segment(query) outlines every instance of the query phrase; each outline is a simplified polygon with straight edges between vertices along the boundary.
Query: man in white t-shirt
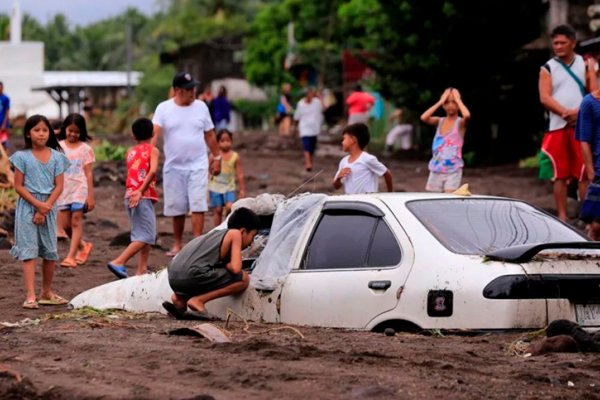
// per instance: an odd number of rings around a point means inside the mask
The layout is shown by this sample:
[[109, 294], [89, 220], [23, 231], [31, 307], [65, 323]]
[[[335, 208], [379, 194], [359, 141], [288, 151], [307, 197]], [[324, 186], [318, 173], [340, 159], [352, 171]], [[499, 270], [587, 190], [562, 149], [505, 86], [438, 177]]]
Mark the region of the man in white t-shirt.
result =
[[315, 92], [313, 88], [309, 87], [304, 98], [299, 101], [294, 113], [294, 120], [298, 122], [299, 135], [302, 141], [304, 152], [304, 158], [305, 168], [308, 172], [312, 171], [313, 165], [313, 158], [317, 143], [317, 137], [320, 133], [323, 122], [323, 105], [320, 99], [315, 96]]
[[343, 132], [342, 149], [349, 154], [340, 161], [338, 170], [335, 175], [333, 182], [333, 186], [338, 190], [342, 185], [346, 194], [354, 194], [379, 192], [379, 178], [383, 176], [385, 180], [387, 191], [392, 193], [393, 189], [392, 175], [388, 168], [375, 157], [364, 150], [370, 139], [370, 135], [368, 127], [363, 123], [356, 123], [346, 127]]
[[[174, 245], [167, 254], [173, 256], [177, 254], [181, 248], [186, 214], [191, 211], [192, 229], [195, 238], [203, 233], [204, 214], [207, 210], [207, 191], [209, 167], [212, 173], [216, 175], [220, 174], [221, 158], [212, 120], [208, 108], [204, 102], [195, 99], [195, 89], [198, 84], [189, 73], [182, 72], [175, 75], [172, 83], [174, 96], [158, 105], [153, 116], [154, 132], [152, 144], [156, 145], [159, 137], [163, 133], [165, 159], [163, 170], [164, 215], [173, 217]], [[207, 146], [213, 156], [213, 163], [209, 166], [207, 152]]]

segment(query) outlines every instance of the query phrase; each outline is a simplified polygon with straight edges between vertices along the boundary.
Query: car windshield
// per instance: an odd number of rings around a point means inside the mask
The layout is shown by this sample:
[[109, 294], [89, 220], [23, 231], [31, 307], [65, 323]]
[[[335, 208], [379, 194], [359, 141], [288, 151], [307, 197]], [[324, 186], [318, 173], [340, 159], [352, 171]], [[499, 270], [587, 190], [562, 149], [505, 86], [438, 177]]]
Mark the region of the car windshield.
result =
[[411, 201], [406, 204], [408, 208], [444, 246], [453, 252], [461, 254], [483, 255], [492, 251], [518, 245], [554, 242], [586, 241], [583, 236], [557, 219], [540, 210], [520, 201], [497, 199], [468, 199], [440, 199]]

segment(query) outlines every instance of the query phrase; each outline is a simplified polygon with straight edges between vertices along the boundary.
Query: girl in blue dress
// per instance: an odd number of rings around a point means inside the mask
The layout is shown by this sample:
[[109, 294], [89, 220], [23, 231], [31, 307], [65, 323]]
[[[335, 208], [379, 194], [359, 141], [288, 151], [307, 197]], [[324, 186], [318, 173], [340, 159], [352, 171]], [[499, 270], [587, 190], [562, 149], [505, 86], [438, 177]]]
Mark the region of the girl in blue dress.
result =
[[[69, 166], [69, 161], [62, 150], [47, 118], [41, 115], [34, 115], [27, 119], [24, 127], [25, 149], [14, 153], [9, 159], [15, 170], [15, 189], [19, 196], [17, 203], [15, 217], [15, 243], [11, 250], [11, 256], [23, 262], [23, 275], [27, 297], [22, 308], [35, 309], [42, 305], [58, 305], [65, 304], [69, 302], [51, 290], [55, 264], [58, 259], [56, 229], [56, 208], [55, 203], [63, 189], [64, 173]], [[42, 288], [38, 301], [35, 289], [35, 271], [37, 257], [42, 257]]]

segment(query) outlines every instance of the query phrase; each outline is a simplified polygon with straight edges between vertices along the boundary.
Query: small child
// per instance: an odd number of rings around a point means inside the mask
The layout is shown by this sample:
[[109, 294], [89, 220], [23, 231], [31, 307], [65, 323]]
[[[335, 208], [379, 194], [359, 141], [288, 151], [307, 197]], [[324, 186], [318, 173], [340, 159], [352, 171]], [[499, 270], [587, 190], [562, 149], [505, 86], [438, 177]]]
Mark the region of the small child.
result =
[[172, 302], [164, 302], [163, 307], [174, 317], [178, 319], [185, 319], [184, 314], [189, 306], [192, 316], [199, 319], [210, 319], [210, 315], [206, 312], [205, 303], [218, 298], [243, 292], [249, 285], [249, 276], [242, 268], [242, 250], [246, 248], [252, 243], [260, 224], [258, 216], [248, 208], [238, 208], [228, 218], [228, 229], [214, 229], [205, 234], [190, 241], [171, 262], [168, 268], [168, 277], [170, 286], [174, 292], [171, 298]]
[[[13, 257], [23, 262], [23, 273], [26, 292], [26, 299], [22, 307], [26, 309], [37, 309], [40, 305], [60, 305], [69, 303], [51, 289], [55, 265], [58, 258], [56, 232], [56, 210], [55, 203], [63, 189], [64, 173], [69, 166], [69, 160], [62, 154], [62, 150], [47, 118], [41, 115], [34, 115], [28, 118], [24, 126], [25, 150], [15, 152], [9, 159], [15, 170], [15, 190], [19, 195], [15, 215], [15, 243], [10, 252]], [[42, 257], [42, 288], [38, 302], [35, 291], [35, 270], [37, 257]]]
[[[448, 88], [443, 93], [439, 101], [421, 115], [421, 121], [430, 125], [437, 126], [432, 146], [432, 158], [429, 164], [430, 173], [426, 186], [426, 191], [451, 193], [460, 187], [464, 163], [462, 157], [462, 150], [467, 124], [470, 118], [470, 112], [462, 101], [459, 91], [454, 88]], [[446, 117], [433, 117], [434, 113], [441, 105], [446, 113]], [[460, 110], [462, 118], [458, 115]]]
[[[213, 210], [213, 222], [215, 227], [221, 224], [223, 216], [223, 207], [225, 210], [225, 217], [231, 212], [231, 207], [236, 199], [236, 177], [239, 184], [239, 198], [245, 197], [245, 185], [243, 169], [241, 163], [239, 154], [231, 150], [232, 146], [232, 133], [226, 129], [222, 129], [217, 134], [217, 139], [220, 150], [221, 164], [221, 168], [220, 175], [211, 175], [208, 186], [210, 201], [210, 206]], [[211, 163], [213, 158], [211, 154]]]
[[74, 113], [67, 116], [62, 124], [59, 143], [70, 162], [70, 168], [65, 172], [64, 189], [58, 200], [59, 216], [57, 235], [62, 234], [61, 228], [71, 240], [68, 253], [59, 266], [66, 268], [74, 268], [86, 262], [93, 247], [92, 243], [83, 241], [83, 213], [93, 210], [95, 206], [93, 186], [93, 164], [95, 160], [95, 155], [93, 149], [87, 142], [91, 139], [87, 132], [86, 121], [82, 115]]
[[156, 219], [154, 205], [158, 200], [156, 188], [156, 176], [159, 158], [159, 150], [151, 144], [153, 133], [153, 122], [147, 118], [138, 118], [132, 125], [132, 132], [137, 145], [129, 149], [126, 154], [127, 170], [125, 201], [125, 206], [131, 226], [130, 244], [118, 257], [107, 264], [108, 269], [119, 278], [127, 278], [128, 274], [125, 265], [132, 257], [139, 253], [136, 275], [141, 275], [147, 273], [150, 248], [156, 241]]
[[392, 175], [388, 168], [375, 157], [364, 150], [370, 140], [370, 134], [367, 125], [363, 123], [356, 123], [347, 126], [343, 132], [342, 149], [349, 154], [340, 161], [338, 170], [333, 181], [333, 185], [337, 190], [343, 185], [346, 194], [370, 193], [379, 191], [379, 177], [383, 176], [385, 180], [387, 191], [392, 193], [393, 189]]

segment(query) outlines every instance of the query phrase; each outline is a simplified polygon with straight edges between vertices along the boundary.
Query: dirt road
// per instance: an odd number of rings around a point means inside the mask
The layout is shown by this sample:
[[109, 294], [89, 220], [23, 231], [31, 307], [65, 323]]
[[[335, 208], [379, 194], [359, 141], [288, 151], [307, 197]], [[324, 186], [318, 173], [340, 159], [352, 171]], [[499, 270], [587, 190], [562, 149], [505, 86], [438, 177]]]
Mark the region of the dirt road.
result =
[[[370, 398], [411, 399], [600, 399], [600, 359], [594, 354], [555, 354], [526, 358], [521, 356], [525, 333], [470, 335], [456, 335], [433, 332], [388, 336], [378, 333], [299, 327], [279, 329], [279, 325], [246, 324], [234, 318], [226, 328], [232, 335], [233, 343], [215, 344], [197, 337], [170, 335], [171, 330], [196, 324], [188, 321], [176, 321], [159, 314], [137, 315], [122, 313], [68, 312], [67, 307], [46, 307], [36, 311], [22, 310], [23, 293], [20, 264], [11, 259], [6, 249], [0, 252], [0, 322], [13, 323], [0, 325], [0, 399], [273, 399], [366, 399]], [[332, 191], [330, 182], [341, 156], [338, 146], [323, 146], [317, 156], [315, 172], [322, 171], [314, 181], [299, 188], [308, 177], [303, 171], [300, 149], [279, 150], [277, 137], [253, 133], [235, 139], [246, 171], [249, 196], [267, 192], [288, 194], [294, 191]], [[123, 186], [104, 178], [96, 188], [97, 208], [86, 218], [85, 237], [96, 244], [88, 264], [74, 269], [56, 269], [55, 288], [60, 294], [69, 298], [87, 289], [115, 279], [104, 265], [123, 248], [108, 245], [115, 236], [129, 229], [122, 206]], [[535, 171], [504, 167], [465, 170], [464, 182], [470, 183], [472, 192], [521, 198], [546, 209], [553, 207], [551, 188], [535, 178]], [[427, 174], [425, 161], [408, 161], [397, 158], [384, 160], [393, 172], [396, 190], [419, 191], [423, 189]], [[151, 264], [156, 270], [170, 261], [164, 254], [172, 240], [170, 222], [159, 214], [158, 226], [161, 249], [152, 249]], [[60, 253], [65, 254], [66, 243], [60, 242]], [[208, 215], [206, 229], [212, 226]]]

